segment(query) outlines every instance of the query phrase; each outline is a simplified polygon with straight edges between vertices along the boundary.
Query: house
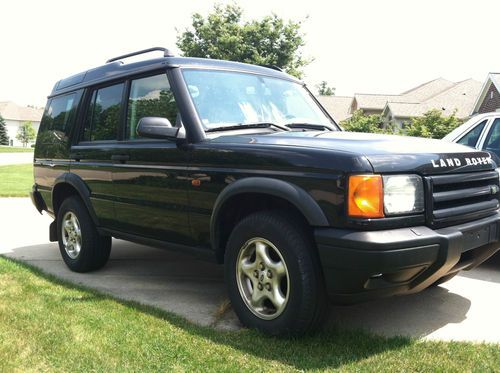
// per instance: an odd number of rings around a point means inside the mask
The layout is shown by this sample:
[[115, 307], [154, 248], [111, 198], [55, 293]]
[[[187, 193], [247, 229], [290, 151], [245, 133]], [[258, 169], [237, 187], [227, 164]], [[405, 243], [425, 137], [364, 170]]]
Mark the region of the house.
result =
[[[431, 110], [436, 109], [441, 111], [443, 115], [447, 116], [454, 115], [461, 119], [465, 119], [470, 116], [470, 112], [476, 101], [477, 96], [481, 89], [481, 83], [472, 79], [468, 79], [457, 83], [433, 84], [430, 82], [425, 86], [418, 87], [414, 90], [403, 93], [400, 98], [396, 98], [387, 102], [381, 114], [384, 123], [394, 125], [399, 128], [402, 128], [404, 124], [410, 121], [412, 117], [418, 117]], [[437, 89], [440, 84], [444, 89], [441, 90]]]
[[349, 118], [352, 115], [350, 111], [351, 106], [353, 97], [345, 96], [325, 96], [321, 95], [316, 97], [320, 103], [333, 118], [337, 123]]
[[490, 73], [487, 78], [478, 96], [472, 111], [471, 115], [497, 111], [500, 111], [500, 73]]
[[[481, 83], [472, 79], [456, 82], [441, 78], [430, 81], [397, 95], [357, 93], [352, 97], [322, 96], [316, 97], [337, 122], [347, 119], [357, 110], [362, 110], [365, 115], [381, 115], [385, 125], [393, 125], [400, 128], [413, 117], [421, 116], [430, 110], [435, 109], [441, 110], [445, 116], [454, 114], [459, 118], [463, 119], [468, 118], [478, 95], [481, 90]], [[500, 74], [497, 74], [496, 81], [500, 85]], [[497, 89], [496, 97], [500, 100]]]
[[9, 101], [5, 102], [0, 102], [0, 114], [6, 122], [7, 133], [9, 138], [9, 146], [21, 146], [23, 145], [16, 137], [19, 128], [24, 122], [29, 121], [31, 122], [36, 132], [38, 132], [39, 125], [43, 114], [43, 109], [36, 108], [17, 105], [16, 103]]

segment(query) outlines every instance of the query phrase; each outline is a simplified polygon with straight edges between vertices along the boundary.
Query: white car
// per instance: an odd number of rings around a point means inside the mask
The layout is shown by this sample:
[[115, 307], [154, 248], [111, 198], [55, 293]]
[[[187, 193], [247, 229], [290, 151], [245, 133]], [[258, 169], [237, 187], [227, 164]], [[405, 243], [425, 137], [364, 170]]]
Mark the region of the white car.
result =
[[458, 127], [443, 138], [445, 141], [458, 143], [478, 149], [487, 151], [500, 157], [500, 112], [492, 112], [474, 116], [462, 125]]

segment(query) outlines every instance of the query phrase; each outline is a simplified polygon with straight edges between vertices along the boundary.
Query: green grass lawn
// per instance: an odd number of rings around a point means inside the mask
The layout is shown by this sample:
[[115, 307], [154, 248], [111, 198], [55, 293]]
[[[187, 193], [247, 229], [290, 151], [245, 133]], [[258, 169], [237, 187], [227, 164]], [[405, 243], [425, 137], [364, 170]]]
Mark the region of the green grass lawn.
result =
[[325, 331], [317, 335], [291, 339], [270, 338], [253, 331], [223, 332], [207, 327], [199, 327], [171, 314], [134, 303], [117, 300], [90, 290], [65, 283], [28, 266], [0, 257], [0, 371], [161, 371], [233, 372], [290, 371], [395, 372], [439, 371], [482, 372], [498, 371], [500, 364], [500, 345], [486, 344], [421, 342], [404, 338], [384, 338], [357, 331]]
[[32, 152], [35, 150], [32, 148], [16, 147], [4, 146], [0, 146], [0, 153], [11, 153], [28, 152]]
[[28, 196], [34, 182], [33, 179], [33, 164], [22, 164], [20, 165], [10, 165], [0, 166], [0, 197], [24, 197]]

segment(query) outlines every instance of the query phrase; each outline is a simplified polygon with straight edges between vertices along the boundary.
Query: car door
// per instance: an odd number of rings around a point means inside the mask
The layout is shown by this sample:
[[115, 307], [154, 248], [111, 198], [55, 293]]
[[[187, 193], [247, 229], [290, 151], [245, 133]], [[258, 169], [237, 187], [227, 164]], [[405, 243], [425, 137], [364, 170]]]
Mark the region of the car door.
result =
[[182, 244], [191, 244], [188, 214], [187, 176], [188, 153], [172, 141], [140, 138], [136, 131], [139, 120], [146, 116], [167, 118], [174, 124], [180, 125], [177, 106], [165, 71], [152, 75], [139, 77], [128, 81], [126, 117], [118, 152], [115, 156], [112, 175], [115, 200], [115, 212], [114, 229], [129, 235]]
[[75, 174], [84, 181], [90, 192], [90, 199], [100, 225], [107, 228], [113, 224], [115, 216], [114, 209], [114, 197], [112, 181], [113, 160], [116, 150], [120, 125], [122, 118], [122, 102], [125, 85], [124, 81], [95, 87], [88, 89], [82, 121], [76, 144], [71, 147], [70, 157], [72, 161], [70, 167], [71, 173]]
[[500, 118], [495, 118], [492, 123], [486, 136], [481, 149], [489, 152], [494, 154], [500, 158]]
[[484, 119], [474, 126], [460, 138], [456, 142], [460, 144], [475, 148], [478, 148], [480, 144], [480, 140], [482, 139], [484, 135], [483, 131], [484, 131], [488, 123], [488, 119]]

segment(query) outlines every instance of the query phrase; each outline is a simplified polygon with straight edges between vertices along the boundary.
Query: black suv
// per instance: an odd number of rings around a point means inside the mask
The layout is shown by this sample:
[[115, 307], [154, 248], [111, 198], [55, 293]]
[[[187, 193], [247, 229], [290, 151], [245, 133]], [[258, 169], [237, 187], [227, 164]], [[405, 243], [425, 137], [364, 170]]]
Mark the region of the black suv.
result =
[[[499, 248], [499, 176], [489, 154], [436, 140], [343, 132], [301, 82], [275, 68], [206, 59], [173, 57], [165, 48], [154, 48], [110, 59], [105, 65], [58, 81], [50, 94], [40, 128], [35, 149], [35, 183], [31, 197], [38, 211], [46, 210], [55, 219], [50, 228], [50, 239], [58, 242], [63, 259], [72, 271], [87, 272], [104, 266], [110, 255], [111, 237], [203, 255], [224, 264], [228, 291], [232, 306], [244, 325], [273, 334], [300, 333], [319, 327], [329, 300], [339, 303], [349, 303], [385, 296], [414, 293], [453, 277], [460, 270], [474, 268]], [[164, 57], [126, 64], [120, 60], [157, 49], [164, 51]]]

